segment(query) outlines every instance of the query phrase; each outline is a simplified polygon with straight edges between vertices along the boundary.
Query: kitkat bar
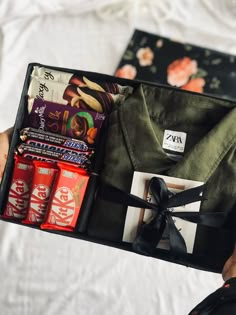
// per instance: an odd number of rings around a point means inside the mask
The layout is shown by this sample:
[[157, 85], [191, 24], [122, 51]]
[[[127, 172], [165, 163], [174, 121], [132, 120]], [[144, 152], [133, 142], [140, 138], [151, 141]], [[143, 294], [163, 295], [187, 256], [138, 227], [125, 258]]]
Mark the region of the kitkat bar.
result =
[[55, 81], [63, 83], [76, 85], [80, 87], [87, 87], [91, 89], [103, 92], [107, 92], [113, 94], [123, 94], [125, 95], [132, 94], [133, 90], [134, 89], [130, 86], [122, 86], [116, 83], [109, 82], [105, 82], [98, 80], [92, 80], [90, 79], [86, 76], [55, 70], [48, 68], [36, 66], [34, 66], [33, 70], [31, 75], [37, 77], [47, 80]]
[[28, 117], [28, 127], [30, 127], [41, 130], [54, 133], [73, 138], [83, 141], [91, 147], [95, 146], [97, 142], [101, 128], [106, 117], [105, 114], [86, 110], [86, 111], [76, 107], [64, 106], [38, 98], [33, 101], [29, 116]]
[[[125, 99], [125, 96], [120, 94], [114, 94], [93, 90], [87, 87], [79, 87], [75, 85], [71, 84], [67, 84], [59, 82], [51, 81], [36, 77], [31, 77], [31, 80], [28, 91], [29, 101], [30, 99], [29, 105], [31, 102], [34, 98], [39, 98], [48, 101], [57, 103], [63, 105], [67, 105], [73, 107], [79, 108], [83, 110], [87, 110], [94, 111], [100, 113], [110, 113], [114, 105], [117, 104], [123, 103]], [[29, 106], [29, 113], [31, 107]]]
[[55, 163], [51, 163], [38, 161], [33, 161], [34, 168], [34, 172], [30, 197], [28, 209], [26, 218], [21, 222], [25, 224], [38, 225], [42, 223], [45, 217], [48, 204], [53, 185], [58, 169]]
[[73, 231], [75, 227], [79, 214], [84, 197], [88, 182], [89, 176], [87, 172], [70, 165], [66, 165], [63, 163], [58, 163], [59, 171], [52, 193], [45, 221], [39, 226], [43, 229], [56, 230]]
[[22, 143], [16, 148], [16, 152], [20, 155], [26, 158], [30, 159], [34, 159], [38, 160], [37, 156], [38, 157], [39, 157], [46, 160], [47, 161], [61, 161], [78, 165], [78, 166], [83, 165], [87, 165], [91, 164], [90, 157], [91, 153], [87, 152], [77, 152], [73, 153], [63, 148], [64, 152], [62, 150], [58, 152], [59, 151], [54, 151], [46, 149], [42, 147], [40, 147], [32, 146], [28, 144]]
[[44, 131], [39, 129], [29, 128], [25, 128], [21, 130], [20, 134], [20, 138], [23, 142], [30, 143], [30, 141], [39, 141], [50, 144], [60, 146], [64, 148], [68, 148], [79, 151], [86, 151], [90, 150], [85, 142], [80, 140], [63, 136], [62, 135]]
[[15, 156], [14, 161], [15, 159], [13, 174], [7, 202], [6, 207], [2, 216], [4, 218], [8, 219], [21, 220], [26, 217], [27, 211], [30, 195], [31, 184], [33, 173], [33, 165], [31, 161], [19, 156]]

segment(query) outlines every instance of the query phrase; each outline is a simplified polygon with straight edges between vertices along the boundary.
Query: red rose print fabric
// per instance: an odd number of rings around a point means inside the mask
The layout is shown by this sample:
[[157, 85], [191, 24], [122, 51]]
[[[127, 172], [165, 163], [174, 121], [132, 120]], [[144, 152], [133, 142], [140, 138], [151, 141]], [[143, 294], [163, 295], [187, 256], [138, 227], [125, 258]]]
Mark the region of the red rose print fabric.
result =
[[185, 90], [213, 95], [228, 99], [236, 99], [236, 66], [236, 57], [232, 55], [226, 54], [205, 48], [196, 46], [189, 44], [180, 43], [163, 37], [138, 30], [135, 31], [125, 51], [115, 73], [117, 77], [142, 80], [164, 84], [176, 87]]

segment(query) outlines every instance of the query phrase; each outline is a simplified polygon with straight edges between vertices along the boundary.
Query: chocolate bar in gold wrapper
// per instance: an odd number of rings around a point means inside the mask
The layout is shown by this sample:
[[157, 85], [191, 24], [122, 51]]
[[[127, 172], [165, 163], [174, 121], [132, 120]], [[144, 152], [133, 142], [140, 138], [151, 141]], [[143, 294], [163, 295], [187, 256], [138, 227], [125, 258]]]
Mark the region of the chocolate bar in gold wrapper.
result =
[[42, 78], [46, 80], [59, 82], [63, 83], [76, 85], [80, 87], [85, 87], [102, 92], [107, 92], [113, 94], [123, 94], [125, 95], [132, 94], [133, 90], [132, 86], [124, 86], [117, 84], [119, 83], [106, 82], [98, 80], [93, 80], [85, 76], [80, 76], [76, 74], [68, 72], [61, 71], [55, 70], [49, 68], [34, 66], [33, 70], [31, 75], [37, 77]]

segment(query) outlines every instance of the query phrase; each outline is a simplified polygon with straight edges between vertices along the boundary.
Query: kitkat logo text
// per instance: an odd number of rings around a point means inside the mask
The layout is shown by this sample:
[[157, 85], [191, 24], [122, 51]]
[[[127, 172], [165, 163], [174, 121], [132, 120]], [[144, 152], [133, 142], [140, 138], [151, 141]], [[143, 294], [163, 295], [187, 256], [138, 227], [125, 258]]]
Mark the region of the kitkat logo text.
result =
[[26, 182], [22, 180], [15, 180], [12, 184], [11, 188], [10, 189], [7, 207], [7, 212], [5, 213], [9, 216], [13, 216], [16, 218], [20, 219], [24, 218], [27, 210], [29, 199], [29, 188]]
[[35, 186], [32, 192], [31, 196], [30, 205], [31, 221], [36, 222], [41, 222], [46, 212], [47, 208], [47, 204], [49, 199], [50, 191], [49, 187], [45, 186], [47, 185], [40, 184], [36, 186]]
[[55, 224], [61, 226], [66, 226], [70, 225], [73, 220], [73, 219], [75, 212], [75, 203], [72, 191], [66, 187], [60, 187], [55, 193], [52, 202], [51, 207], [50, 216], [49, 220], [51, 224]]

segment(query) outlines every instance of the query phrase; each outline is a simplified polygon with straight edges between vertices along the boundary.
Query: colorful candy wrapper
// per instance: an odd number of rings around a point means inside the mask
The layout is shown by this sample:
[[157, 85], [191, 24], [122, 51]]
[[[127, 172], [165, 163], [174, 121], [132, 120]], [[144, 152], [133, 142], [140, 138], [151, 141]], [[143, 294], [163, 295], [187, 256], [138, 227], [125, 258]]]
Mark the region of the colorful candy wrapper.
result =
[[73, 138], [75, 138], [81, 141], [85, 141], [90, 147], [94, 147], [96, 144], [104, 121], [106, 117], [102, 112], [102, 114], [92, 111], [85, 111], [79, 108], [72, 107], [68, 106], [62, 106], [58, 104], [40, 99], [34, 99], [30, 113], [28, 117], [28, 127], [30, 127], [41, 130], [54, 133]]
[[33, 168], [32, 161], [26, 159], [15, 155], [15, 161], [12, 179], [11, 186], [9, 192], [7, 204], [3, 214], [3, 218], [21, 220], [25, 218], [27, 213], [28, 203], [29, 205], [30, 192], [31, 184], [33, 173]]
[[58, 145], [51, 144], [44, 142], [36, 140], [28, 140], [25, 145], [27, 147], [29, 146], [42, 149], [48, 150], [59, 153], [63, 154], [68, 153], [75, 155], [88, 156], [88, 157], [92, 155], [93, 151], [92, 150], [88, 151], [80, 151]]
[[63, 83], [76, 85], [80, 87], [87, 87], [91, 89], [103, 92], [107, 92], [113, 94], [122, 94], [127, 95], [132, 93], [134, 89], [130, 86], [122, 86], [116, 83], [90, 80], [87, 76], [80, 76], [76, 74], [51, 69], [37, 66], [34, 66], [33, 70], [31, 75], [37, 77], [47, 80], [55, 81]]
[[42, 141], [42, 142], [63, 147], [64, 148], [69, 148], [78, 151], [88, 151], [89, 149], [87, 144], [83, 141], [63, 136], [62, 135], [44, 131], [39, 129], [29, 128], [25, 128], [21, 130], [20, 134], [20, 138], [23, 142], [30, 143], [30, 141]]
[[60, 230], [69, 231], [73, 231], [75, 227], [79, 214], [89, 179], [89, 175], [86, 171], [79, 169], [73, 166], [66, 165], [63, 163], [58, 163], [59, 170], [59, 174], [56, 180], [50, 201], [45, 221], [41, 224], [41, 228], [44, 229]]
[[39, 98], [44, 100], [54, 102], [63, 105], [67, 105], [85, 110], [94, 111], [100, 113], [110, 113], [114, 105], [123, 103], [125, 100], [125, 96], [120, 94], [114, 94], [93, 90], [87, 87], [79, 87], [75, 85], [58, 82], [51, 81], [40, 78], [35, 77], [31, 77], [30, 85], [28, 90], [29, 104], [35, 98]]
[[87, 165], [91, 164], [90, 157], [90, 153], [84, 152], [79, 152], [79, 151], [75, 153], [63, 151], [54, 151], [46, 149], [42, 147], [30, 146], [32, 145], [21, 143], [17, 148], [16, 152], [22, 156], [26, 158], [31, 159], [40, 160], [40, 158], [44, 159], [47, 161], [52, 161], [50, 162], [57, 161], [62, 161], [79, 165]]
[[34, 173], [30, 198], [26, 219], [21, 222], [23, 223], [35, 225], [40, 225], [43, 221], [45, 217], [48, 204], [55, 177], [58, 171], [57, 164], [38, 161], [33, 161], [34, 169]]

